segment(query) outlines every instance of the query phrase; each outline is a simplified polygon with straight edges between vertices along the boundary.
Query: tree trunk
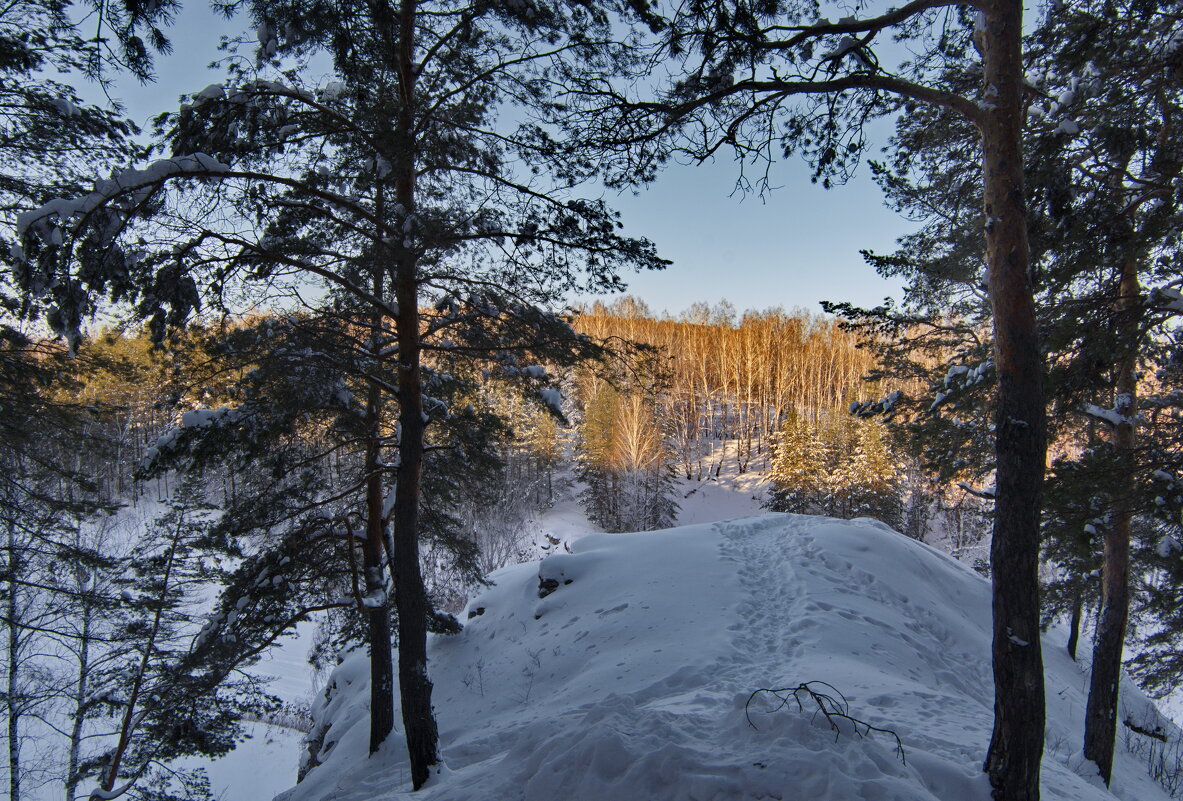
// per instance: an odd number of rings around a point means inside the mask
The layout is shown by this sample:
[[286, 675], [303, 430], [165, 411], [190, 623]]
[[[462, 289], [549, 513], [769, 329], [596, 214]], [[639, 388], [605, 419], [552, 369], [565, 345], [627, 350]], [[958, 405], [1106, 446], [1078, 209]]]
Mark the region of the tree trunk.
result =
[[[14, 520], [10, 517], [7, 521], [7, 567], [10, 579], [7, 583], [6, 603], [7, 629], [5, 705], [7, 721], [7, 742], [10, 801], [21, 801], [20, 709], [19, 700], [21, 692], [19, 687], [21, 634], [18, 622], [20, 614], [17, 578], [22, 569], [16, 537]], [[15, 510], [9, 510], [9, 515], [14, 514]]]
[[1085, 720], [1084, 755], [1096, 764], [1107, 785], [1110, 781], [1116, 733], [1122, 654], [1129, 609], [1129, 570], [1134, 464], [1136, 435], [1134, 419], [1137, 413], [1137, 388], [1136, 369], [1139, 287], [1136, 261], [1129, 260], [1123, 266], [1116, 308], [1124, 350], [1119, 365], [1115, 388], [1114, 409], [1123, 419], [1114, 427], [1113, 440], [1117, 461], [1111, 523], [1104, 530], [1101, 604], [1095, 636], [1091, 680]]
[[385, 576], [382, 565], [384, 553], [383, 484], [382, 480], [380, 426], [382, 408], [380, 387], [372, 384], [367, 398], [366, 509], [366, 537], [362, 548], [370, 647], [370, 732], [369, 753], [375, 753], [393, 728], [393, 669], [389, 607], [385, 594]]
[[78, 786], [82, 778], [79, 774], [83, 729], [88, 709], [89, 681], [91, 669], [89, 647], [92, 636], [92, 625], [95, 612], [93, 605], [88, 599], [81, 610], [82, 626], [80, 640], [78, 646], [78, 674], [75, 686], [73, 718], [69, 738], [67, 769], [64, 785], [65, 793], [65, 801], [74, 801], [78, 793]]
[[1075, 661], [1077, 657], [1077, 648], [1079, 640], [1080, 629], [1083, 607], [1083, 602], [1082, 595], [1079, 593], [1074, 602], [1071, 615], [1069, 636], [1067, 644], [1067, 651], [1071, 658]]
[[1038, 585], [1039, 512], [1046, 453], [1042, 364], [1038, 341], [1030, 276], [1021, 141], [1023, 119], [1022, 76], [1022, 0], [995, 0], [986, 7], [983, 36], [984, 96], [982, 119], [985, 224], [990, 297], [994, 321], [995, 360], [999, 383], [996, 425], [996, 503], [991, 555], [993, 602], [993, 666], [995, 689], [994, 730], [985, 762], [995, 801], [1036, 801], [1038, 797], [1045, 722], [1044, 678], [1041, 653]]
[[394, 591], [398, 622], [399, 679], [403, 721], [406, 734], [414, 789], [419, 789], [428, 777], [430, 767], [438, 763], [438, 735], [431, 704], [432, 685], [427, 674], [427, 598], [420, 567], [418, 543], [418, 521], [425, 429], [421, 388], [417, 298], [414, 260], [408, 259], [399, 264], [397, 291], [399, 307], [399, 365], [400, 433], [399, 462], [393, 518]]
[[[394, 507], [392, 511], [392, 566], [398, 636], [398, 671], [403, 723], [407, 742], [413, 788], [418, 791], [428, 779], [431, 767], [439, 763], [438, 732], [431, 701], [432, 684], [428, 677], [426, 651], [428, 603], [419, 560], [419, 511], [426, 422], [424, 414], [421, 375], [420, 327], [417, 264], [412, 243], [392, 246], [395, 258], [394, 290], [397, 304], [396, 333], [398, 346], [399, 456]], [[400, 109], [395, 138], [399, 156], [395, 185], [397, 200], [413, 222], [417, 208], [414, 177], [416, 160], [413, 121], [415, 94], [414, 32], [416, 0], [402, 0], [400, 5], [397, 65], [399, 79]]]
[[[109, 765], [101, 781], [101, 790], [105, 793], [112, 793], [117, 782], [124, 758], [131, 744], [138, 722], [136, 712], [157, 639], [161, 629], [164, 610], [170, 587], [171, 575], [183, 525], [183, 514], [178, 519], [177, 526], [171, 542], [163, 574], [157, 608], [153, 614], [153, 619], [133, 681], [118, 733], [117, 743], [111, 754]], [[99, 799], [104, 794], [96, 791], [92, 794], [92, 799]]]

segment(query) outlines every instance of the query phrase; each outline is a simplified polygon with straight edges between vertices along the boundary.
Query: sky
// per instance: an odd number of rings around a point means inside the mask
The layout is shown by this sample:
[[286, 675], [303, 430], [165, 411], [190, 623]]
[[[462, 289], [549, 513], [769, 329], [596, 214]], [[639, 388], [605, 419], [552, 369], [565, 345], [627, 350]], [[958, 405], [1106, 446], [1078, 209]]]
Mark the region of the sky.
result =
[[[636, 193], [608, 193], [603, 197], [622, 213], [626, 234], [651, 238], [661, 255], [675, 263], [663, 272], [625, 276], [631, 294], [643, 300], [656, 312], [678, 313], [696, 302], [730, 301], [737, 309], [799, 308], [818, 313], [820, 300], [846, 301], [872, 306], [888, 295], [898, 295], [900, 283], [881, 279], [858, 255], [861, 249], [889, 252], [896, 238], [912, 230], [909, 223], [883, 205], [882, 196], [864, 163], [849, 184], [828, 190], [810, 183], [808, 167], [798, 160], [780, 162], [771, 175], [776, 187], [764, 197], [734, 193], [739, 168], [725, 157], [703, 165], [675, 165], [666, 169], [654, 184]], [[147, 86], [124, 80], [110, 93], [125, 104], [128, 114], [142, 124], [151, 115], [176, 108], [179, 94], [197, 92], [224, 77], [221, 71], [206, 68], [218, 56], [217, 47], [221, 35], [239, 36], [249, 25], [243, 16], [228, 21], [214, 15], [203, 2], [188, 2], [169, 31], [175, 52], [157, 59], [157, 81]]]

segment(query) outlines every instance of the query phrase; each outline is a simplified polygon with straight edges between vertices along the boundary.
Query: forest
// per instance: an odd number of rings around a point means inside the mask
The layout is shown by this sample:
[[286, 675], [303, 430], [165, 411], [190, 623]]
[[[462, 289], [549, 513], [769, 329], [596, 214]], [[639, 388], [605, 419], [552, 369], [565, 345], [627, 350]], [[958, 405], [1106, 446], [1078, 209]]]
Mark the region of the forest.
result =
[[[1039, 799], [1047, 706], [1041, 631], [1066, 625], [1071, 659], [1089, 667], [1082, 758], [1111, 786], [1115, 751], [1126, 729], [1166, 744], [1118, 714], [1123, 674], [1158, 696], [1176, 690], [1183, 667], [1183, 290], [1179, 245], [1183, 222], [1183, 2], [1096, 0], [1025, 8], [1015, 0], [917, 0], [881, 10], [782, 0], [703, 2], [478, 0], [227, 0], [212, 7], [247, 33], [221, 46], [222, 82], [193, 88], [142, 131], [111, 98], [122, 81], [150, 82], [169, 53], [180, 0], [15, 0], [0, 9], [0, 510], [5, 778], [10, 799], [208, 798], [206, 780], [179, 763], [233, 751], [245, 722], [284, 714], [251, 666], [303, 625], [316, 624], [313, 660], [328, 668], [353, 646], [365, 648], [368, 674], [368, 754], [398, 733], [416, 792], [444, 775], [428, 643], [463, 630], [462, 610], [491, 571], [566, 548], [530, 522], [570, 491], [601, 531], [641, 533], [675, 525], [679, 503], [723, 473], [763, 475], [771, 511], [876, 520], [965, 561], [991, 582], [993, 727], [980, 768], [995, 800]], [[627, 233], [609, 197], [659, 181], [667, 164], [732, 160], [741, 193], [773, 193], [769, 165], [798, 157], [834, 193], [860, 164], [872, 172], [889, 206], [916, 225], [892, 253], [863, 252], [868, 269], [901, 281], [902, 296], [865, 309], [836, 297], [817, 312], [736, 309], [710, 298], [672, 317], [624, 293], [629, 272], [674, 269], [649, 239]], [[889, 141], [871, 141], [876, 120], [893, 128]]]

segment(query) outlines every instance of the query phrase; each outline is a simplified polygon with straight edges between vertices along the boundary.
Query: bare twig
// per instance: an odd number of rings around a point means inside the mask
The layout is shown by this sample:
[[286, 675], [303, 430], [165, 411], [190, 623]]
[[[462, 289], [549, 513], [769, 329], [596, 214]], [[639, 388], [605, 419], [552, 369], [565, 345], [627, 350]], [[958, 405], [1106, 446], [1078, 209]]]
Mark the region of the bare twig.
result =
[[[750, 713], [750, 705], [755, 698], [762, 694], [770, 694], [779, 700], [779, 704], [768, 713], [779, 711], [789, 705], [790, 701], [796, 702], [799, 711], [804, 711], [803, 696], [817, 706], [814, 716], [820, 713], [824, 716], [838, 738], [842, 731], [837, 721], [844, 720], [851, 724], [855, 733], [860, 737], [867, 737], [872, 731], [888, 735], [894, 739], [896, 744], [896, 754], [906, 767], [905, 751], [900, 737], [894, 730], [879, 727], [849, 715], [849, 703], [843, 694], [829, 683], [818, 681], [807, 681], [794, 687], [777, 689], [761, 688], [752, 693], [745, 705], [745, 716], [751, 728], [758, 728], [752, 720]], [[826, 688], [834, 693], [819, 692], [815, 687]]]

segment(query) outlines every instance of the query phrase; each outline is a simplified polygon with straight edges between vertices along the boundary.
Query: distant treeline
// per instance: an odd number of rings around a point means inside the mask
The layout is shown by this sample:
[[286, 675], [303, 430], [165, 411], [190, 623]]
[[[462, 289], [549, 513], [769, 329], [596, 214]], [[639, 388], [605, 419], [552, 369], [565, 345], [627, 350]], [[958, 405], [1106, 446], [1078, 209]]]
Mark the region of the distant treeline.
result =
[[577, 329], [597, 339], [643, 342], [657, 349], [650, 381], [661, 397], [662, 416], [679, 472], [688, 479], [703, 478], [709, 467], [703, 460], [719, 440], [736, 442], [734, 457], [741, 473], [751, 468], [758, 457], [767, 468], [773, 442], [790, 411], [814, 420], [876, 391], [862, 381], [873, 365], [873, 357], [831, 319], [801, 311], [786, 312], [779, 308], [737, 314], [729, 304], [696, 304], [676, 318], [655, 316], [643, 303], [626, 296], [609, 305], [598, 302], [585, 309], [576, 321]]

